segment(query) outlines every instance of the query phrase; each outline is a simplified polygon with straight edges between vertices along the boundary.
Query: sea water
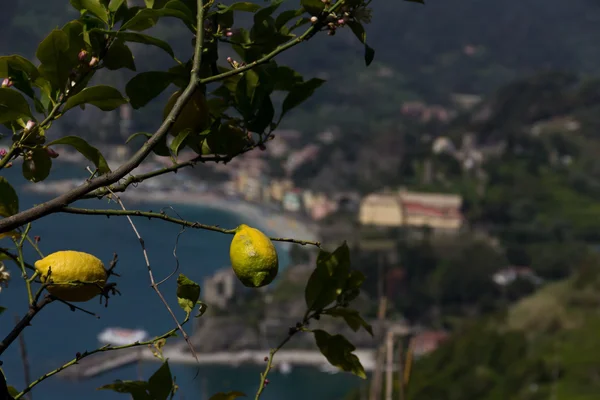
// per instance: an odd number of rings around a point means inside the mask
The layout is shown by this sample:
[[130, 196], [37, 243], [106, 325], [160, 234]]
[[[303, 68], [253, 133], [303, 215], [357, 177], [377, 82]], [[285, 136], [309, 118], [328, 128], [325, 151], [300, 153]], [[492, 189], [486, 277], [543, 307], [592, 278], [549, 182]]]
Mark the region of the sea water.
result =
[[[84, 304], [85, 308], [97, 314], [98, 318], [79, 312], [71, 312], [65, 304], [53, 303], [37, 315], [30, 326], [23, 331], [33, 380], [74, 358], [77, 353], [98, 348], [97, 334], [107, 326], [147, 330], [152, 336], [163, 333], [174, 327], [174, 321], [152, 289], [140, 244], [125, 217], [88, 216], [64, 214], [54, 214], [32, 223], [31, 236], [40, 236], [40, 249], [45, 255], [59, 250], [69, 249], [93, 253], [108, 264], [116, 252], [120, 258], [116, 270], [122, 277], [113, 277], [122, 295], [111, 298], [107, 308], [94, 301]], [[176, 277], [179, 271], [199, 283], [208, 275], [228, 265], [228, 248], [231, 237], [220, 233], [188, 229], [179, 236], [176, 250], [177, 261], [173, 255], [180, 227], [163, 221], [135, 217], [134, 221], [145, 243], [156, 280], [160, 281], [179, 268], [173, 277], [159, 287], [179, 317], [183, 316], [175, 297]], [[253, 398], [259, 383], [259, 376], [262, 366], [223, 367], [217, 366], [171, 365], [172, 371], [180, 388], [176, 398], [206, 400], [216, 392], [238, 390]], [[312, 368], [294, 368], [290, 374], [282, 375], [274, 371], [270, 375], [270, 384], [261, 399], [268, 400], [330, 400], [343, 399], [350, 389], [359, 385], [361, 380], [346, 374], [329, 375]], [[124, 367], [84, 381], [74, 382], [53, 377], [39, 384], [33, 391], [34, 398], [48, 400], [85, 399], [94, 400], [127, 398], [127, 395], [95, 389], [117, 379], [127, 380], [146, 379], [159, 367], [159, 363], [146, 363], [139, 366]], [[0, 317], [0, 334], [3, 338], [11, 330], [16, 315], [22, 316], [27, 310], [27, 296], [24, 284], [15, 265], [6, 263], [12, 275], [9, 287], [0, 293], [0, 306], [8, 308]], [[242, 216], [200, 206], [175, 206], [175, 210], [185, 219], [231, 228], [247, 221]], [[9, 383], [19, 389], [24, 386], [24, 377], [18, 342], [16, 341], [0, 358]], [[18, 190], [21, 210], [50, 199], [51, 195], [41, 195], [21, 190], [27, 183], [20, 174], [19, 165], [1, 172]], [[78, 166], [56, 163], [51, 178], [58, 179], [85, 177], [85, 170]], [[104, 200], [90, 200], [78, 203], [78, 207], [115, 208]], [[157, 211], [168, 204], [132, 204], [131, 208]], [[281, 245], [277, 244], [281, 257], [281, 266], [285, 267], [289, 260]], [[27, 259], [32, 262], [39, 258], [30, 247], [25, 246]], [[11, 245], [9, 239], [3, 239], [0, 245]]]

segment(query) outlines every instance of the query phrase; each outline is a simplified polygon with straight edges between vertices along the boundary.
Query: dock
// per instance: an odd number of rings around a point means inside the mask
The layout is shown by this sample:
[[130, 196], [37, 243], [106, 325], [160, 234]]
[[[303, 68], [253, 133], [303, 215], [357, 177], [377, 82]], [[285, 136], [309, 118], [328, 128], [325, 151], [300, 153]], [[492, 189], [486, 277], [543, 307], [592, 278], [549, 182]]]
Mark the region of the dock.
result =
[[[142, 362], [160, 362], [148, 347], [135, 347], [125, 349], [98, 353], [82, 359], [76, 364], [60, 372], [57, 376], [63, 379], [76, 380], [85, 380], [123, 367]], [[235, 367], [244, 364], [250, 364], [265, 365], [264, 357], [269, 355], [269, 350], [247, 350], [236, 352], [198, 353], [198, 362], [186, 347], [187, 345], [175, 344], [164, 348], [163, 355], [172, 364], [207, 365], [223, 365]], [[325, 357], [318, 350], [280, 350], [273, 361], [276, 368], [278, 363], [286, 363], [292, 366], [302, 366], [323, 367], [329, 364]], [[373, 370], [375, 363], [375, 353], [372, 349], [355, 350], [355, 353], [367, 371]]]

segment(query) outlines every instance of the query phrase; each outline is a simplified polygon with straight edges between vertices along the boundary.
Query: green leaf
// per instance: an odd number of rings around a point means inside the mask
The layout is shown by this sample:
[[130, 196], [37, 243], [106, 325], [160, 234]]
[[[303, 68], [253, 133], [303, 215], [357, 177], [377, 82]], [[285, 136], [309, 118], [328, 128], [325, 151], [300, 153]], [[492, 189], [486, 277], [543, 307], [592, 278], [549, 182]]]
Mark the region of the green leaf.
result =
[[0, 123], [5, 123], [17, 120], [21, 118], [28, 119], [32, 117], [32, 114], [28, 103], [23, 95], [17, 91], [9, 88], [0, 88]]
[[[154, 146], [153, 151], [156, 155], [160, 156], [167, 157], [171, 155], [169, 148], [166, 141], [167, 140], [166, 136]], [[130, 142], [134, 138], [138, 136], [144, 136], [147, 138], [153, 137], [151, 133], [143, 132], [138, 132], [133, 134], [126, 140], [126, 144]]]
[[248, 2], [237, 2], [232, 4], [217, 11], [218, 14], [224, 14], [230, 11], [238, 11], [254, 13], [261, 9], [260, 5], [254, 3]]
[[10, 385], [7, 386], [7, 387], [9, 395], [14, 397], [20, 393], [16, 388]]
[[372, 62], [374, 58], [375, 54], [375, 50], [365, 43], [365, 49], [364, 58], [366, 66], [369, 66]]
[[200, 293], [200, 286], [182, 274], [179, 274], [177, 281], [177, 294], [178, 302], [181, 308], [189, 315], [194, 308], [199, 299]]
[[350, 272], [350, 264], [349, 249], [345, 243], [332, 253], [321, 250], [317, 260], [317, 266], [309, 278], [305, 290], [305, 299], [307, 306], [310, 310], [320, 310], [336, 300], [345, 288]]
[[268, 126], [272, 123], [275, 112], [270, 96], [266, 96], [263, 100], [260, 106], [258, 111], [254, 117], [248, 124], [248, 129], [253, 132], [263, 133]]
[[302, 9], [294, 10], [287, 10], [280, 13], [277, 17], [275, 21], [275, 26], [277, 30], [281, 30], [288, 22], [294, 18], [301, 16], [304, 12], [304, 9], [300, 8]]
[[178, 155], [180, 148], [180, 147], [191, 132], [191, 130], [190, 129], [186, 129], [180, 132], [179, 132], [177, 136], [175, 137], [171, 143], [170, 148], [173, 154], [176, 156]]
[[132, 42], [155, 46], [163, 50], [167, 53], [174, 58], [174, 52], [169, 44], [161, 40], [154, 37], [136, 32], [123, 32], [105, 31], [105, 33], [110, 34], [115, 34], [119, 38], [126, 42]]
[[222, 393], [223, 392], [212, 395], [209, 400], [234, 400], [237, 398], [242, 397], [246, 397], [246, 394], [243, 393], [238, 391], [230, 391], [232, 392]]
[[39, 67], [39, 71], [51, 84], [54, 90], [65, 89], [69, 76], [71, 65], [67, 53], [69, 46], [69, 37], [64, 31], [55, 29], [41, 42], [36, 51], [36, 56], [42, 64]]
[[118, 393], [124, 393], [131, 394], [134, 400], [154, 400], [148, 392], [148, 382], [142, 381], [133, 381], [129, 380], [127, 381], [117, 380], [111, 384], [104, 385], [96, 390], [110, 390], [114, 391]]
[[190, 19], [189, 15], [180, 9], [181, 5], [179, 1], [174, 2], [170, 1], [164, 8], [158, 9], [148, 9], [148, 8], [139, 10], [136, 15], [123, 24], [121, 28], [122, 31], [128, 30], [141, 31], [148, 29], [154, 26], [161, 17], [174, 17], [179, 19], [186, 23], [189, 26], [194, 24], [194, 21]]
[[35, 183], [43, 181], [49, 176], [52, 165], [52, 160], [44, 148], [38, 148], [33, 150], [32, 151], [31, 158], [24, 160], [22, 167], [23, 176], [28, 180]]
[[87, 87], [77, 94], [69, 98], [66, 103], [63, 112], [82, 104], [90, 104], [95, 106], [104, 111], [110, 111], [115, 109], [122, 105], [127, 103], [127, 101], [117, 89], [110, 86], [102, 85]]
[[165, 361], [157, 371], [149, 378], [148, 383], [148, 388], [153, 400], [166, 400], [169, 396], [173, 390], [173, 380], [171, 372], [167, 361]]
[[366, 379], [366, 374], [364, 369], [357, 356], [351, 353], [357, 348], [343, 336], [338, 334], [333, 336], [322, 330], [313, 330], [316, 342], [322, 354], [326, 357], [330, 364], [344, 371], [353, 373], [363, 379]]
[[19, 209], [19, 201], [17, 193], [7, 180], [6, 178], [0, 176], [0, 217], [8, 217], [18, 213]]
[[344, 319], [347, 324], [352, 330], [356, 332], [362, 327], [373, 337], [373, 333], [372, 326], [365, 321], [360, 315], [358, 311], [356, 310], [345, 308], [334, 308], [336, 309], [329, 310], [323, 313], [335, 317], [340, 317]]
[[6, 78], [11, 77], [10, 70], [23, 71], [31, 80], [35, 80], [39, 75], [37, 68], [27, 59], [19, 55], [12, 55], [8, 56], [0, 56], [0, 78]]
[[108, 24], [109, 16], [108, 12], [100, 2], [99, 0], [69, 0], [73, 7], [80, 11], [86, 10], [97, 17], [101, 20], [106, 24]]
[[48, 144], [47, 146], [58, 145], [68, 145], [74, 148], [86, 158], [94, 164], [98, 170], [99, 174], [104, 174], [110, 172], [110, 169], [105, 159], [99, 150], [89, 144], [82, 138], [75, 136], [66, 136]]
[[326, 81], [317, 78], [313, 78], [308, 81], [297, 84], [296, 86], [292, 88], [284, 100], [280, 119], [284, 115], [290, 110], [299, 105], [309, 98], [314, 92], [318, 88]]
[[109, 11], [114, 13], [115, 12], [124, 4], [125, 0], [111, 0], [108, 6], [108, 9]]
[[315, 16], [319, 15], [324, 9], [325, 8], [325, 4], [320, 0], [301, 0], [301, 4], [302, 6], [310, 15]]
[[111, 45], [104, 58], [104, 65], [107, 69], [112, 70], [117, 70], [122, 68], [126, 68], [136, 72], [136, 68], [133, 54], [129, 48], [121, 38], [116, 38]]
[[0, 315], [7, 310], [7, 308], [0, 306]]
[[153, 8], [154, 6], [154, 0], [144, 0], [145, 2], [146, 7], [149, 8]]
[[171, 84], [173, 79], [172, 74], [160, 71], [150, 71], [141, 73], [133, 77], [126, 85], [126, 92], [129, 98], [131, 106], [135, 109], [139, 109], [149, 103], [153, 99], [159, 95]]

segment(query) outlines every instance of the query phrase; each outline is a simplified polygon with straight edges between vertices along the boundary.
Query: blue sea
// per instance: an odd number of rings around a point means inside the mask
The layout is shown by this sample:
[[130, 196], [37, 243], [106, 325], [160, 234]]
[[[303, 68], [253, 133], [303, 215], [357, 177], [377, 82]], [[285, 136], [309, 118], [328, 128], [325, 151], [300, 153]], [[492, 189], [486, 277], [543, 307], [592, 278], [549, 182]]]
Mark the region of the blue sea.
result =
[[[63, 304], [53, 303], [36, 316], [24, 333], [33, 380], [74, 358], [76, 353], [98, 347], [97, 334], [107, 326], [144, 329], [154, 336], [173, 328], [173, 320], [152, 289], [139, 243], [125, 217], [86, 216], [54, 214], [32, 224], [31, 236], [41, 236], [40, 247], [44, 254], [69, 249], [92, 253], [108, 264], [116, 251], [119, 257], [117, 271], [122, 277], [114, 277], [122, 294], [110, 299], [108, 309], [95, 302], [85, 303], [85, 307], [99, 315], [99, 319], [81, 312], [72, 312]], [[180, 389], [175, 398], [206, 400], [214, 393], [235, 390], [246, 393], [249, 398], [254, 398], [262, 367], [254, 366], [231, 367], [213, 366], [197, 366], [171, 365]], [[288, 376], [273, 372], [270, 377], [270, 383], [261, 398], [265, 400], [342, 400], [350, 389], [360, 386], [362, 380], [346, 374], [330, 375], [315, 369], [297, 367]], [[180, 236], [177, 249], [181, 272], [200, 284], [206, 275], [228, 265], [228, 249], [230, 236], [217, 233], [188, 229]], [[85, 381], [73, 382], [54, 377], [42, 382], [33, 391], [33, 398], [46, 400], [85, 399], [94, 400], [127, 398], [127, 395], [95, 389], [117, 379], [138, 379], [140, 372], [136, 366], [122, 368]], [[145, 242], [156, 279], [161, 280], [172, 272], [176, 266], [173, 250], [180, 228], [165, 222], [139, 218], [134, 220]], [[0, 316], [0, 334], [3, 338], [14, 325], [14, 317], [26, 313], [27, 293], [14, 263], [6, 263], [13, 275], [9, 287], [0, 293], [0, 305], [9, 309]], [[176, 211], [185, 219], [232, 228], [246, 221], [243, 216], [197, 206], [177, 206]], [[17, 340], [0, 358], [9, 384], [19, 389], [24, 386], [24, 376]], [[46, 201], [51, 197], [25, 192], [19, 188], [27, 183], [20, 174], [20, 164], [1, 172], [19, 192], [21, 210]], [[56, 163], [51, 179], [86, 177], [86, 171], [79, 166]], [[180, 314], [175, 295], [176, 278], [172, 278], [160, 287], [174, 311]], [[159, 363], [148, 363], [141, 366], [142, 378], [147, 379], [158, 367]], [[80, 206], [103, 208], [109, 207], [106, 201], [90, 200], [76, 204]], [[135, 206], [140, 209], [155, 210], [167, 205], [144, 204]], [[281, 265], [284, 269], [290, 259], [280, 245]], [[38, 257], [28, 245], [25, 253], [32, 264]], [[13, 244], [5, 238], [0, 245]], [[192, 327], [188, 325], [187, 332], [191, 333]]]

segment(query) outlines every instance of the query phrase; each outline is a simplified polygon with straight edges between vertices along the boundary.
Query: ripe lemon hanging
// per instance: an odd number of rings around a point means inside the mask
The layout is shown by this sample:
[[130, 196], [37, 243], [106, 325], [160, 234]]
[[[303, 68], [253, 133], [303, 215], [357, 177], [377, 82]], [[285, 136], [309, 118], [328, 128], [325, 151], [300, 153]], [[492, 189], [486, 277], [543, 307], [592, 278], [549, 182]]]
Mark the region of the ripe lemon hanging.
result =
[[[51, 283], [47, 288], [50, 293], [60, 299], [65, 301], [78, 302], [84, 302], [89, 300], [100, 294], [106, 283], [107, 273], [101, 260], [86, 252], [70, 251], [59, 251], [49, 255], [42, 259], [35, 262], [35, 267], [41, 277], [42, 283], [48, 280], [49, 269]], [[73, 283], [76, 281], [81, 283]]]
[[[172, 126], [170, 130], [171, 135], [176, 136], [181, 132], [187, 129], [191, 130], [191, 134], [197, 134], [203, 131], [209, 127], [210, 121], [209, 108], [204, 95], [201, 90], [196, 90], [189, 101], [185, 105]], [[180, 91], [176, 91], [168, 100], [163, 112], [163, 121], [168, 116], [175, 104], [175, 103], [182, 93]]]
[[265, 286], [272, 282], [277, 275], [278, 271], [278, 257], [277, 252], [273, 244], [269, 238], [259, 230], [243, 224], [236, 228], [236, 233], [233, 238], [230, 247], [230, 258], [233, 271], [244, 286], [255, 288]]

